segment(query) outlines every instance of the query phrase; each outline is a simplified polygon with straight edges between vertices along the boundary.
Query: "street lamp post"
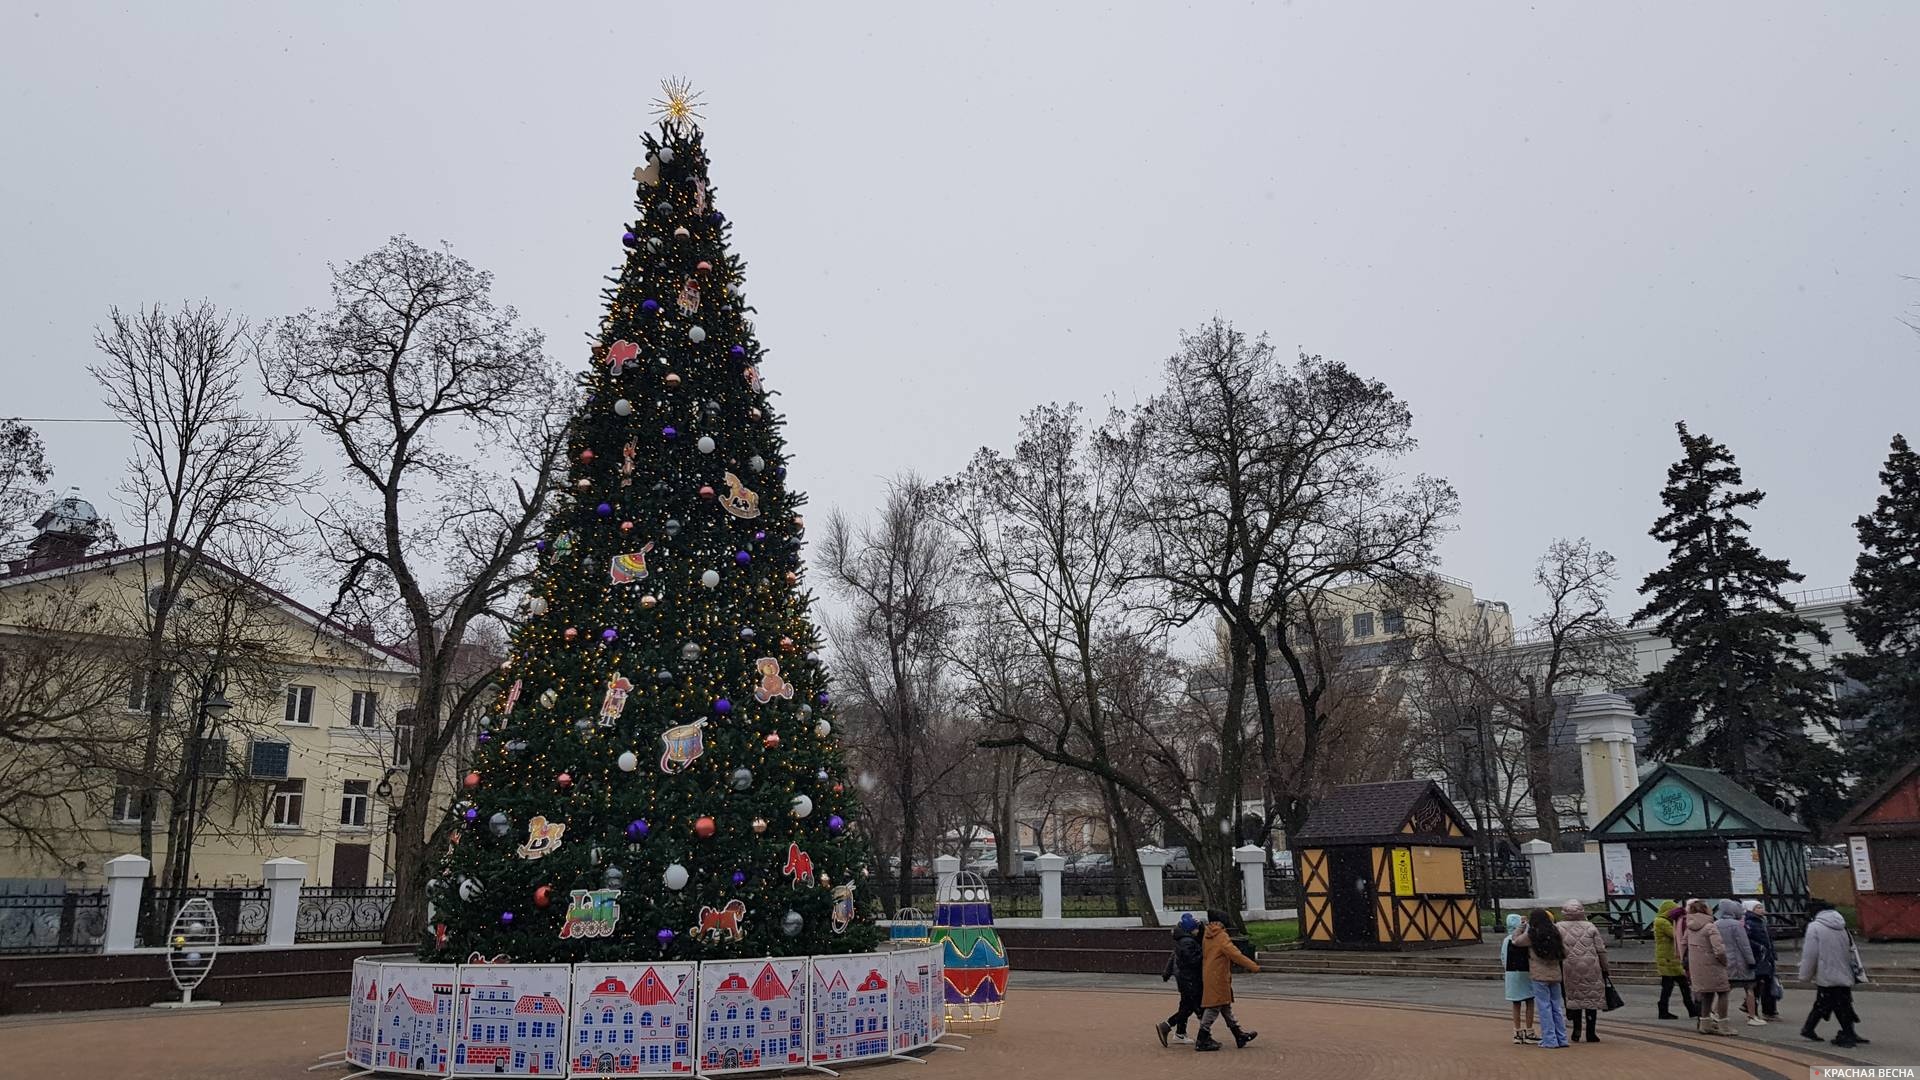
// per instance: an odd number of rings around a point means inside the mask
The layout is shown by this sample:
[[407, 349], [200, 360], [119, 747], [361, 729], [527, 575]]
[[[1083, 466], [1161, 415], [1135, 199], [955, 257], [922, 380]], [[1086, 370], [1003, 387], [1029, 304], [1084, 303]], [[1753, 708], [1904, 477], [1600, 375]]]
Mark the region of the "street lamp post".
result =
[[[1460, 724], [1455, 730], [1464, 748], [1470, 739], [1473, 745], [1474, 761], [1461, 763], [1470, 778], [1469, 789], [1478, 786], [1478, 797], [1470, 800], [1475, 818], [1474, 858], [1478, 868], [1476, 898], [1480, 911], [1497, 910], [1498, 899], [1492, 876], [1492, 864], [1488, 824], [1491, 816], [1487, 801], [1491, 796], [1491, 771], [1488, 754], [1488, 734], [1484, 710], [1474, 709], [1471, 723]], [[1476, 767], [1480, 775], [1478, 785], [1471, 784], [1472, 773]]]

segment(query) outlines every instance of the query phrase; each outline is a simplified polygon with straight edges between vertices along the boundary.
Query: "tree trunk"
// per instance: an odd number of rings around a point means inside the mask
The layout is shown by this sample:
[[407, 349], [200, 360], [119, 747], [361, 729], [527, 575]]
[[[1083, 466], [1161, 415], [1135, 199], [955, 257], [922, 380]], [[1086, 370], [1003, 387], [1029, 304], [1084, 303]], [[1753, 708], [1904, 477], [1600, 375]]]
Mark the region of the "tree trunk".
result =
[[425, 883], [429, 875], [426, 824], [433, 785], [429, 782], [409, 783], [394, 818], [394, 850], [392, 868], [395, 884], [394, 897], [381, 941], [390, 944], [418, 944], [424, 932], [428, 919]]
[[912, 899], [911, 885], [913, 856], [919, 821], [917, 800], [913, 796], [913, 784], [914, 774], [912, 756], [909, 752], [900, 764], [901, 775], [900, 788], [902, 797], [901, 812], [901, 832], [899, 840], [898, 896], [893, 908], [895, 914], [899, 909], [911, 905]]
[[1557, 848], [1561, 825], [1553, 799], [1554, 793], [1551, 744], [1552, 703], [1550, 698], [1543, 706], [1547, 711], [1544, 717], [1540, 715], [1543, 705], [1537, 702], [1529, 702], [1530, 715], [1526, 717], [1523, 731], [1528, 777], [1539, 837]]
[[1129, 900], [1140, 909], [1144, 926], [1159, 926], [1158, 916], [1146, 890], [1143, 871], [1138, 858], [1139, 839], [1130, 816], [1126, 812], [1118, 786], [1104, 779], [1100, 782], [1101, 796], [1113, 830], [1114, 859], [1116, 883], [1121, 890], [1116, 897], [1119, 914], [1126, 915]]

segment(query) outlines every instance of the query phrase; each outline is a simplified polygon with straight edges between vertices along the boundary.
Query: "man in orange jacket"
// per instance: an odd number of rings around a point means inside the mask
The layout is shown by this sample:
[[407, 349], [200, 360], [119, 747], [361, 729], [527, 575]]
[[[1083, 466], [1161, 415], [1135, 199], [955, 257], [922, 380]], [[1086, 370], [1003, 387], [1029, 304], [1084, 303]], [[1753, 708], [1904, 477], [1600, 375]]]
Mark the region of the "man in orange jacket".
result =
[[1257, 974], [1259, 966], [1234, 947], [1226, 928], [1226, 915], [1210, 909], [1202, 943], [1202, 1005], [1204, 1009], [1195, 1049], [1201, 1052], [1220, 1050], [1222, 1046], [1211, 1036], [1211, 1028], [1216, 1019], [1223, 1018], [1238, 1047], [1243, 1048], [1257, 1036], [1257, 1032], [1240, 1029], [1233, 1012], [1232, 971], [1234, 965]]

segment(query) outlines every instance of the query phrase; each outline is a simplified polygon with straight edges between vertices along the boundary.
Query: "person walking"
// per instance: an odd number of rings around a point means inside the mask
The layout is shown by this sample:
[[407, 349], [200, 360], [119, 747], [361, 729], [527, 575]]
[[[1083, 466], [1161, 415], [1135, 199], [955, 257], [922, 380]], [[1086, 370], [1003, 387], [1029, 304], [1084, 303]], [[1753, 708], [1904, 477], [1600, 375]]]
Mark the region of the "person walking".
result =
[[1858, 955], [1843, 917], [1825, 901], [1813, 901], [1809, 906], [1814, 913], [1802, 943], [1798, 974], [1801, 982], [1812, 982], [1816, 988], [1815, 1002], [1800, 1032], [1803, 1037], [1816, 1042], [1825, 1041], [1817, 1032], [1817, 1025], [1830, 1015], [1838, 1021], [1840, 1029], [1831, 1044], [1844, 1048], [1870, 1044], [1870, 1040], [1860, 1037], [1855, 1027], [1859, 1019], [1853, 1007], [1853, 987], [1864, 973], [1858, 962]]
[[1764, 904], [1758, 900], [1744, 901], [1744, 924], [1753, 955], [1753, 978], [1743, 1007], [1749, 1026], [1762, 1026], [1778, 1018], [1778, 998], [1774, 995], [1777, 978], [1777, 951], [1767, 924]]
[[1682, 928], [1684, 946], [1683, 961], [1699, 1010], [1696, 1029], [1702, 1034], [1736, 1035], [1724, 1020], [1730, 984], [1728, 977], [1728, 948], [1705, 900], [1691, 900]]
[[1529, 971], [1529, 948], [1514, 941], [1523, 924], [1522, 917], [1515, 912], [1506, 916], [1506, 935], [1501, 942], [1501, 955], [1504, 972], [1504, 992], [1506, 1001], [1510, 1003], [1514, 1027], [1514, 1043], [1523, 1045], [1539, 1040], [1539, 1035], [1534, 1031], [1535, 1007], [1533, 987]]
[[1558, 930], [1563, 944], [1564, 956], [1562, 963], [1564, 1004], [1571, 1029], [1569, 1041], [1580, 1041], [1584, 1026], [1585, 1042], [1597, 1042], [1596, 1024], [1598, 1012], [1606, 1007], [1606, 984], [1609, 976], [1604, 937], [1589, 919], [1581, 900], [1567, 900], [1562, 906]]
[[1744, 907], [1738, 900], [1720, 899], [1717, 905], [1716, 927], [1721, 934], [1725, 947], [1729, 993], [1718, 1002], [1718, 1016], [1726, 1030], [1723, 1034], [1733, 1033], [1731, 1027], [1726, 1023], [1732, 995], [1739, 993], [1744, 999], [1751, 996], [1754, 977], [1754, 950], [1748, 933]]
[[1678, 988], [1684, 1009], [1690, 1018], [1697, 1017], [1698, 1012], [1679, 954], [1676, 925], [1685, 915], [1685, 908], [1675, 900], [1662, 901], [1651, 926], [1655, 948], [1655, 966], [1661, 980], [1661, 990], [1658, 1005], [1658, 1018], [1667, 1020], [1678, 1019], [1677, 1015], [1671, 1012], [1670, 1001], [1673, 990]]
[[1173, 980], [1179, 993], [1179, 1004], [1176, 1012], [1157, 1024], [1156, 1031], [1162, 1047], [1168, 1046], [1170, 1036], [1180, 1043], [1188, 1043], [1187, 1024], [1189, 1019], [1202, 1011], [1202, 949], [1200, 924], [1191, 913], [1183, 913], [1172, 933], [1172, 948], [1163, 975], [1163, 981]]
[[1195, 1044], [1196, 1052], [1217, 1051], [1222, 1045], [1212, 1038], [1211, 1029], [1216, 1019], [1224, 1019], [1235, 1040], [1237, 1048], [1243, 1048], [1257, 1037], [1257, 1032], [1241, 1029], [1233, 1012], [1232, 970], [1235, 965], [1255, 974], [1260, 970], [1257, 964], [1249, 959], [1233, 945], [1226, 928], [1226, 915], [1210, 909], [1202, 940], [1202, 1017]]
[[1536, 907], [1529, 912], [1526, 926], [1514, 938], [1515, 943], [1528, 948], [1529, 968], [1540, 1029], [1539, 1047], [1544, 1048], [1564, 1048], [1568, 1046], [1566, 1019], [1563, 1009], [1562, 966], [1564, 946], [1550, 914], [1546, 909]]

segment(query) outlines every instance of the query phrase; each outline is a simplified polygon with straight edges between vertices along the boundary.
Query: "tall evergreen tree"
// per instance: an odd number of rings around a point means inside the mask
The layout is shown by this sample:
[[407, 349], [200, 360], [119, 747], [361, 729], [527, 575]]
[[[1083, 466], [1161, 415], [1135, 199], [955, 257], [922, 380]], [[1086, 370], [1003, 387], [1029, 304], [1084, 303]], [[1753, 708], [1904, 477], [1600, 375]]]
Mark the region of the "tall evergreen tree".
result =
[[1739, 514], [1764, 500], [1764, 491], [1742, 489], [1741, 472], [1728, 449], [1707, 436], [1691, 434], [1684, 423], [1676, 425], [1684, 456], [1670, 468], [1662, 499], [1667, 509], [1649, 532], [1669, 547], [1669, 565], [1648, 575], [1639, 591], [1649, 599], [1633, 621], [1655, 620], [1654, 630], [1672, 644], [1665, 666], [1650, 676], [1636, 708], [1649, 719], [1650, 752], [1657, 758], [1715, 767], [1765, 798], [1796, 803], [1804, 818], [1819, 821], [1837, 810], [1842, 769], [1839, 753], [1812, 735], [1814, 727], [1832, 731], [1829, 675], [1816, 669], [1796, 640], [1829, 641], [1824, 628], [1798, 614], [1782, 593], [1782, 586], [1803, 580], [1785, 561], [1766, 557], [1748, 540], [1749, 524]]
[[877, 935], [855, 908], [868, 850], [849, 827], [854, 801], [831, 721], [826, 677], [800, 576], [801, 496], [787, 486], [781, 423], [758, 373], [763, 358], [741, 290], [743, 263], [728, 250], [729, 223], [717, 209], [701, 135], [682, 89], [670, 86], [668, 120], [646, 140], [649, 163], [637, 170], [639, 218], [622, 239], [630, 251], [611, 289], [571, 426], [570, 476], [539, 545], [543, 558], [474, 767], [454, 805], [433, 893], [436, 926], [421, 955], [440, 961], [504, 954], [518, 961], [697, 959], [845, 952], [870, 947]]
[[1855, 528], [1862, 547], [1851, 582], [1861, 595], [1845, 614], [1848, 625], [1862, 651], [1841, 655], [1835, 663], [1842, 674], [1859, 686], [1839, 701], [1840, 716], [1858, 723], [1847, 739], [1850, 768], [1870, 785], [1920, 755], [1920, 459], [1902, 435], [1896, 434], [1880, 477], [1884, 488], [1873, 512], [1856, 520]]

